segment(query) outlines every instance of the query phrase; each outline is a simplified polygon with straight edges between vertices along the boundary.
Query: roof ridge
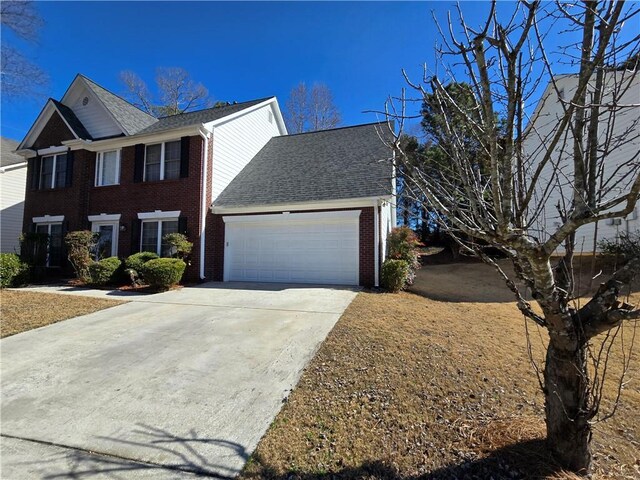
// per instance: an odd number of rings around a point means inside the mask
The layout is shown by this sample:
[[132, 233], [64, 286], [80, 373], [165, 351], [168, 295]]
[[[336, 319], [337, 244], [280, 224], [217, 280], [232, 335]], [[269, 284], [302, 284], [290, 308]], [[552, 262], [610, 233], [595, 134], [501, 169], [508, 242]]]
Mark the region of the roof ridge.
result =
[[85, 80], [89, 82], [113, 96], [121, 100], [148, 116], [158, 121], [158, 118], [135, 105], [121, 96], [113, 92], [99, 84], [82, 73], [76, 74], [81, 77]]
[[355, 128], [368, 126], [375, 125], [380, 125], [385, 122], [370, 122], [361, 124], [344, 126], [327, 129], [311, 131], [301, 132], [278, 136], [273, 138], [281, 138], [297, 136], [303, 135], [316, 134], [320, 133], [325, 132]]
[[162, 116], [156, 118], [159, 120], [161, 119], [183, 115], [193, 114], [210, 110], [235, 106], [241, 105], [254, 102], [260, 103], [270, 99], [275, 98], [275, 96], [270, 96], [268, 97], [260, 98], [256, 99], [248, 100], [241, 102], [232, 103], [225, 105], [214, 106], [206, 108], [179, 113], [180, 114]]

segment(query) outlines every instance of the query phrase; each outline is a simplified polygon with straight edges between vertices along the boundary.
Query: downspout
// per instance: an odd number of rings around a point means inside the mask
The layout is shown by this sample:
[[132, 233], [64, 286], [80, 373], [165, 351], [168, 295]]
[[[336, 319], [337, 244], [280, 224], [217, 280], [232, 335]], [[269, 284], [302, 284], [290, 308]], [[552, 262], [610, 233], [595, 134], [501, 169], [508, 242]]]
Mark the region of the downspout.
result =
[[200, 245], [200, 258], [199, 273], [200, 279], [204, 281], [206, 279], [205, 270], [205, 255], [206, 231], [207, 199], [207, 187], [208, 165], [209, 157], [208, 153], [209, 141], [209, 136], [201, 131], [200, 134], [203, 137], [204, 141], [202, 173], [201, 216]]
[[379, 201], [377, 198], [374, 202], [374, 243], [375, 247], [374, 254], [374, 286], [379, 288], [379, 255], [380, 249], [379, 214]]

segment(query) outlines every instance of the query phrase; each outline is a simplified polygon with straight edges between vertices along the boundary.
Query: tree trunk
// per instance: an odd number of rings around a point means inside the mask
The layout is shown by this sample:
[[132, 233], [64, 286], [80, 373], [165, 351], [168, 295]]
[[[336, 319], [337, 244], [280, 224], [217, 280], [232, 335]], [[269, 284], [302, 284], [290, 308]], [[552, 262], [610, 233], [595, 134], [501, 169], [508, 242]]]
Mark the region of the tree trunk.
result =
[[588, 401], [587, 359], [585, 342], [569, 342], [566, 337], [551, 334], [547, 354], [544, 374], [545, 380], [545, 405], [548, 443], [554, 457], [564, 469], [584, 475], [589, 473], [591, 461], [590, 441], [591, 437], [591, 429], [588, 422], [591, 417]]

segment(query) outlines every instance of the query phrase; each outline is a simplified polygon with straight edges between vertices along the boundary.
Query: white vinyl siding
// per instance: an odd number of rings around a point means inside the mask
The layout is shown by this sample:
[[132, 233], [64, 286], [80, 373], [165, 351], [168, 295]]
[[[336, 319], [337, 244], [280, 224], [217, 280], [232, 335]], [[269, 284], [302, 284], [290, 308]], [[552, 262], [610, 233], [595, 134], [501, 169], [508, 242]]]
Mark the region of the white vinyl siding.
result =
[[[548, 165], [543, 169], [537, 192], [536, 203], [543, 202], [542, 220], [536, 224], [532, 233], [544, 241], [552, 234], [562, 222], [556, 206], [564, 201], [570, 202], [572, 194], [569, 183], [573, 175], [573, 161], [571, 157], [573, 138], [569, 131], [562, 140], [551, 158], [561, 169], [561, 175], [553, 175], [553, 165]], [[545, 145], [555, 132], [562, 114], [562, 105], [553, 90], [548, 88], [538, 108], [538, 113], [524, 146], [525, 154], [533, 159], [532, 165], [546, 153]], [[635, 140], [614, 148], [608, 156], [604, 166], [606, 178], [610, 177], [622, 163], [632, 158], [640, 149], [640, 142], [638, 138], [639, 116], [637, 107], [617, 111], [615, 126], [612, 133], [614, 138], [626, 131], [632, 130], [630, 134]], [[623, 219], [614, 222], [610, 220], [597, 223], [597, 240], [596, 237], [596, 224], [588, 224], [578, 229], [576, 237], [576, 252], [589, 253], [593, 251], [594, 243], [606, 238], [615, 239], [620, 233], [637, 231], [640, 227], [637, 207], [636, 212]], [[570, 99], [574, 94], [578, 79], [570, 74], [556, 79], [559, 88], [565, 99]], [[620, 100], [619, 104], [640, 104], [640, 78], [636, 77], [631, 85]], [[622, 82], [621, 72], [616, 72], [606, 80], [611, 85], [613, 81]], [[549, 196], [542, 202], [543, 189], [549, 186]], [[603, 116], [600, 123], [603, 136], [607, 118]], [[550, 184], [553, 177], [559, 178], [560, 183]], [[561, 246], [557, 253], [563, 252], [565, 247]], [[612, 192], [607, 198], [614, 197]]]
[[[73, 111], [82, 124], [88, 132], [94, 139], [119, 135], [123, 133], [104, 106], [84, 87], [74, 94], [73, 98], [68, 99], [66, 103]], [[88, 98], [86, 105], [82, 105], [85, 97]]]
[[3, 253], [15, 253], [19, 252], [19, 243], [18, 239], [22, 231], [24, 207], [25, 191], [27, 172], [26, 164], [9, 166], [0, 170], [0, 251]]
[[235, 177], [262, 148], [272, 137], [281, 135], [276, 121], [269, 122], [269, 114], [273, 115], [271, 104], [270, 104], [225, 123], [215, 127], [213, 145], [213, 180], [212, 191], [214, 200]]
[[97, 157], [95, 184], [97, 186], [106, 186], [119, 184], [120, 170], [120, 150], [111, 150], [113, 151], [98, 152]]

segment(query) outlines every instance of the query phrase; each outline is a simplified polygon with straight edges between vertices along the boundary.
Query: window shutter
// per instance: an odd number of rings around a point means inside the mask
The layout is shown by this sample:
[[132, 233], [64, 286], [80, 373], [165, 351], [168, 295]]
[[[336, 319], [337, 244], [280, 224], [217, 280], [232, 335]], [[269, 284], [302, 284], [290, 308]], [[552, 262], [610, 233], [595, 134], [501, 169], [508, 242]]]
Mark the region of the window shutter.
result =
[[180, 216], [178, 220], [178, 233], [182, 234], [187, 235], [187, 217]]
[[189, 155], [190, 141], [190, 137], [186, 136], [181, 138], [181, 154], [180, 173], [180, 177], [183, 178], [188, 177], [189, 171]]
[[66, 166], [66, 173], [65, 186], [68, 187], [72, 186], [73, 176], [74, 154], [73, 150], [72, 152], [70, 149], [67, 153]]
[[143, 181], [144, 170], [145, 152], [145, 144], [136, 144], [135, 147], [134, 173], [134, 183], [139, 183]]
[[[69, 221], [65, 220], [62, 224], [61, 233], [61, 256], [60, 267], [65, 268], [69, 263], [68, 258], [68, 254], [65, 239], [66, 235], [69, 231]], [[69, 167], [69, 163], [67, 163], [67, 170]], [[68, 173], [66, 178], [69, 178]]]
[[132, 220], [131, 233], [131, 254], [140, 252], [140, 246], [141, 224], [141, 220], [137, 219]]
[[37, 190], [39, 187], [40, 174], [41, 162], [41, 156], [36, 156], [36, 157], [28, 160], [28, 167], [30, 174], [30, 186], [31, 190]]

